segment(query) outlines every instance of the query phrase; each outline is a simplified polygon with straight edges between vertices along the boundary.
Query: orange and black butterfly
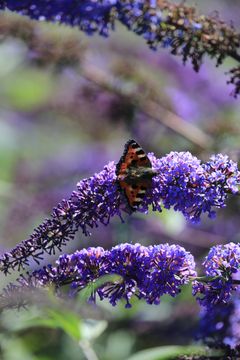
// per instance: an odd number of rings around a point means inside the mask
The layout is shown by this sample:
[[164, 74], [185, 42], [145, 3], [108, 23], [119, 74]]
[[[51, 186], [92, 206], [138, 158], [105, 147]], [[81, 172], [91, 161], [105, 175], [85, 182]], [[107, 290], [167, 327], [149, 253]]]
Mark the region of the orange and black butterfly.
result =
[[121, 190], [123, 191], [127, 199], [128, 203], [130, 207], [133, 211], [137, 209], [141, 204], [147, 190], [152, 187], [152, 178], [157, 175], [156, 171], [152, 169], [152, 164], [148, 157], [140, 145], [134, 140], [129, 140], [125, 145], [125, 149], [123, 155], [117, 165], [116, 168], [117, 181]]

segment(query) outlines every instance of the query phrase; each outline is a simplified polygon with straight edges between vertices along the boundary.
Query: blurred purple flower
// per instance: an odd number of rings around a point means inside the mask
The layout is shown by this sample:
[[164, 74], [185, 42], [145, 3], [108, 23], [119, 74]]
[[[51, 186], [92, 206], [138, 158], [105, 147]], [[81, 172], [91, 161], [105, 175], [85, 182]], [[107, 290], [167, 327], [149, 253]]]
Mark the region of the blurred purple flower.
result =
[[[193, 256], [183, 248], [177, 245], [172, 245], [164, 244], [157, 246], [144, 247], [139, 244], [129, 244], [125, 243], [117, 246], [108, 251], [101, 248], [90, 248], [77, 251], [71, 255], [62, 255], [56, 263], [56, 267], [50, 265], [19, 278], [17, 284], [10, 284], [6, 287], [1, 296], [2, 302], [6, 302], [6, 298], [13, 296], [23, 294], [28, 291], [47, 286], [53, 286], [56, 290], [58, 294], [62, 294], [60, 288], [66, 285], [70, 285], [69, 295], [71, 296], [90, 285], [92, 289], [89, 299], [95, 301], [97, 293], [101, 300], [107, 299], [114, 307], [120, 299], [126, 301], [126, 307], [131, 307], [130, 300], [134, 295], [146, 301], [151, 304], [154, 303], [159, 304], [161, 295], [168, 294], [174, 297], [181, 291], [180, 287], [189, 282], [189, 277], [196, 275]], [[118, 275], [119, 279], [104, 278], [103, 283], [99, 285], [95, 282], [105, 275]]]
[[218, 304], [211, 309], [207, 308], [201, 308], [200, 313], [199, 325], [197, 331], [196, 337], [209, 345], [214, 344], [214, 346], [220, 346], [224, 343], [224, 339], [228, 331], [229, 325], [229, 319], [231, 314], [233, 310], [233, 304], [234, 303], [230, 302], [226, 304]]
[[190, 122], [194, 122], [200, 114], [199, 110], [200, 104], [190, 96], [191, 95], [184, 92], [182, 88], [178, 89], [175, 87], [168, 87], [167, 92], [169, 96], [177, 114], [181, 116], [184, 119]]
[[[9, 252], [2, 255], [0, 259], [0, 268], [5, 274], [11, 269], [18, 267], [18, 270], [28, 264], [31, 256], [38, 264], [44, 252], [51, 254], [57, 249], [61, 250], [61, 247], [71, 240], [80, 228], [85, 235], [90, 235], [89, 229], [96, 227], [101, 223], [107, 226], [112, 216], [117, 215], [122, 219], [121, 214], [122, 210], [129, 211], [124, 194], [120, 193], [116, 182], [115, 165], [112, 161], [99, 173], [88, 179], [84, 179], [77, 184], [77, 190], [73, 192], [68, 200], [64, 200], [54, 208], [51, 217], [38, 226], [29, 239], [22, 242]], [[187, 152], [173, 152], [160, 159], [156, 159], [153, 154], [149, 154], [153, 168], [159, 174], [153, 178], [152, 188], [148, 189], [145, 198], [137, 210], [144, 213], [148, 212], [148, 206], [152, 205], [153, 211], [161, 211], [163, 206], [167, 209], [172, 208], [176, 211], [181, 211], [186, 218], [193, 222], [200, 221], [201, 213], [207, 213], [209, 217], [215, 216], [214, 207], [225, 207], [228, 193], [236, 194], [240, 174], [235, 163], [231, 161], [227, 157], [220, 154], [212, 157], [208, 163], [201, 165], [199, 160]]]
[[[173, 76], [174, 76], [175, 86], [171, 86], [166, 89], [171, 98], [174, 108], [180, 116], [189, 121], [200, 121], [204, 118], [208, 119], [213, 117], [228, 107], [236, 107], [238, 105], [233, 97], [226, 96], [227, 85], [224, 76], [220, 74], [216, 77], [216, 72], [210, 71], [207, 66], [202, 66], [200, 73], [195, 73], [191, 68], [187, 67], [183, 71], [182, 66], [177, 60], [176, 58], [170, 58], [163, 55], [153, 64], [155, 68], [166, 71]], [[152, 61], [149, 54], [144, 56], [148, 56], [148, 61]], [[192, 96], [197, 93], [197, 97]], [[177, 80], [178, 87], [176, 87], [176, 82]]]
[[[202, 308], [200, 314], [200, 320], [197, 338], [203, 340], [207, 345], [217, 347], [229, 346], [231, 348], [239, 351], [240, 339], [240, 308], [239, 291], [237, 291], [235, 295], [229, 303], [225, 304], [219, 304], [215, 306], [211, 309], [206, 308]], [[238, 356], [240, 355], [238, 352]]]
[[[227, 25], [222, 21], [213, 16], [198, 16], [194, 7], [190, 7], [183, 4], [173, 4], [167, 1], [123, 0], [84, 0], [80, 1], [72, 0], [43, 0], [39, 1], [25, 0], [6, 0], [6, 5], [1, 5], [8, 9], [41, 21], [44, 20], [58, 22], [67, 24], [71, 26], [77, 26], [87, 34], [91, 35], [95, 32], [99, 32], [102, 36], [108, 36], [109, 30], [114, 28], [117, 19], [130, 30], [144, 37], [148, 45], [153, 49], [157, 49], [158, 45], [170, 48], [173, 55], [181, 56], [184, 65], [189, 59], [193, 66], [194, 70], [198, 72], [201, 66], [205, 55], [215, 58], [217, 66], [221, 64], [226, 57], [230, 56], [239, 61], [239, 56], [238, 52], [240, 45], [240, 37], [233, 27]], [[235, 93], [238, 94], [238, 84]]]
[[27, 15], [34, 19], [40, 20], [57, 21], [73, 26], [79, 26], [80, 29], [90, 35], [98, 30], [101, 35], [106, 35], [108, 31], [109, 27], [113, 27], [111, 20], [111, 10], [116, 4], [117, 0], [104, 0], [100, 1], [84, 0], [80, 2], [75, 0], [71, 1], [61, 0], [43, 0], [35, 2], [31, 0], [6, 0], [6, 7], [10, 10], [15, 11], [23, 15]]
[[231, 299], [232, 292], [236, 290], [236, 285], [234, 281], [234, 276], [238, 271], [240, 267], [240, 244], [230, 243], [225, 245], [218, 245], [211, 248], [203, 264], [207, 277], [212, 277], [212, 279], [208, 279], [207, 283], [196, 281], [193, 284], [193, 296], [197, 295], [197, 298], [200, 304], [209, 308], [211, 308], [217, 304], [221, 304], [226, 303]]
[[233, 301], [232, 311], [229, 318], [229, 326], [228, 331], [224, 339], [224, 343], [228, 345], [232, 348], [235, 348], [240, 346], [240, 299], [236, 297]]

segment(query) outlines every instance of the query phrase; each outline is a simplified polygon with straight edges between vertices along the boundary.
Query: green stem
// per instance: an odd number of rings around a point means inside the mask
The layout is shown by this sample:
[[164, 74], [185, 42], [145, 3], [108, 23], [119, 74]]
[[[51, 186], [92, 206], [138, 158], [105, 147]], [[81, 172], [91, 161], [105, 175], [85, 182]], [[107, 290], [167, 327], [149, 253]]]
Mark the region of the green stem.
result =
[[[205, 276], [193, 277], [189, 277], [189, 280], [192, 281], [197, 280], [197, 281], [206, 283], [211, 282], [218, 279], [223, 278], [224, 280], [224, 277], [219, 275], [215, 275], [217, 276]], [[235, 285], [240, 285], [240, 279], [232, 279], [232, 283]]]
[[79, 340], [79, 345], [81, 348], [85, 356], [86, 360], [99, 360], [96, 354], [91, 346], [89, 341], [85, 340], [81, 340], [80, 342]]
[[192, 281], [196, 280], [200, 282], [211, 282], [219, 278], [221, 278], [221, 276], [219, 275], [215, 275], [217, 276], [206, 276], [192, 277], [188, 278]]

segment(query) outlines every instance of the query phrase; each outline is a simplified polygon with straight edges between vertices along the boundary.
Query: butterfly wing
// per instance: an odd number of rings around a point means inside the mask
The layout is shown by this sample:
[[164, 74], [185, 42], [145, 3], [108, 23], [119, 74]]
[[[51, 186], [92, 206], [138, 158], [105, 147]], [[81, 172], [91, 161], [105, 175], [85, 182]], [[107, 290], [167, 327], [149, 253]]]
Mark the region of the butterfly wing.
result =
[[149, 167], [151, 168], [152, 166], [150, 161], [146, 154], [140, 145], [134, 140], [129, 140], [125, 145], [125, 146], [124, 152], [121, 158], [116, 167], [116, 172], [117, 176], [122, 176], [126, 174], [126, 170], [130, 167], [136, 167], [140, 166]]
[[144, 151], [138, 143], [134, 140], [130, 140], [126, 143], [123, 155], [120, 160], [116, 167], [116, 172], [118, 183], [121, 189], [125, 194], [129, 205], [132, 210], [136, 210], [141, 203], [145, 195], [147, 189], [151, 186], [152, 182], [151, 179], [147, 180], [138, 179], [136, 182], [132, 181], [126, 181], [127, 177], [127, 170], [130, 168], [134, 168], [137, 170], [138, 167], [142, 167], [151, 168], [152, 164]]
[[133, 184], [132, 186], [123, 180], [120, 180], [119, 183], [120, 188], [122, 189], [128, 201], [128, 203], [130, 207], [133, 211], [137, 209], [141, 203], [145, 195], [146, 191], [149, 186], [149, 182], [147, 181], [139, 181], [137, 185]]

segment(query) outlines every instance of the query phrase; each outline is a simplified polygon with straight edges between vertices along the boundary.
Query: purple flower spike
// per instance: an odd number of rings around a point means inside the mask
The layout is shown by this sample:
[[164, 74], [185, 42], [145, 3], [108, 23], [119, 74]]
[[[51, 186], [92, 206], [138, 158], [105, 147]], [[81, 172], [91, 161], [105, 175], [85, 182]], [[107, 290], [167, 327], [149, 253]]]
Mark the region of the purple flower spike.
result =
[[115, 215], [121, 216], [119, 207], [120, 201], [120, 196], [115, 183], [115, 164], [112, 162], [105, 166], [103, 171], [88, 179], [83, 180], [77, 184], [77, 190], [72, 193], [71, 197], [67, 200], [63, 200], [58, 206], [54, 208], [50, 219], [46, 220], [36, 228], [30, 238], [20, 243], [13, 250], [2, 255], [0, 259], [0, 267], [5, 274], [11, 269], [17, 268], [19, 270], [29, 264], [29, 258], [31, 257], [39, 264], [44, 252], [50, 254], [54, 253], [56, 247], [59, 251], [66, 243], [74, 238], [74, 235], [80, 228], [85, 235], [90, 235], [89, 230], [94, 227], [100, 222], [107, 225], [111, 217]]
[[113, 21], [111, 13], [112, 8], [116, 5], [117, 0], [104, 0], [100, 1], [86, 0], [78, 1], [60, 0], [43, 0], [34, 2], [31, 0], [6, 0], [6, 7], [10, 10], [15, 11], [23, 15], [27, 15], [33, 19], [40, 20], [44, 20], [58, 22], [67, 24], [71, 26], [77, 26], [89, 35], [91, 35], [98, 30], [101, 35], [108, 35], [108, 28], [113, 28]]
[[232, 292], [237, 289], [235, 284], [234, 286], [234, 275], [239, 271], [240, 265], [240, 244], [229, 243], [229, 244], [212, 247], [210, 251], [203, 264], [206, 270], [206, 275], [210, 278], [207, 283], [203, 283], [196, 281], [193, 284], [193, 295], [198, 295], [198, 300], [200, 304], [207, 307], [211, 307], [217, 304], [226, 303], [230, 300]]
[[145, 280], [145, 298], [149, 304], [159, 304], [161, 295], [168, 294], [174, 297], [181, 291], [180, 287], [189, 282], [189, 277], [196, 276], [194, 257], [182, 247], [177, 245], [160, 244], [149, 248], [151, 255], [150, 260], [150, 272], [148, 276]]
[[[15, 300], [15, 306], [19, 306], [18, 299], [22, 299], [24, 294], [33, 293], [36, 289], [49, 286], [54, 287], [58, 295], [67, 293], [61, 291], [62, 286], [69, 285], [69, 295], [72, 296], [89, 285], [94, 285], [88, 300], [95, 301], [97, 294], [101, 300], [106, 299], [114, 306], [121, 300], [125, 300], [127, 308], [131, 307], [130, 301], [134, 296], [151, 304], [159, 304], [161, 295], [168, 294], [175, 297], [180, 291], [180, 287], [189, 282], [189, 276], [196, 276], [194, 258], [183, 248], [177, 245], [170, 245], [166, 244], [157, 246], [144, 247], [139, 244], [129, 244], [125, 243], [117, 246], [108, 251], [101, 248], [90, 248], [77, 251], [71, 255], [64, 255], [60, 257], [55, 266], [50, 265], [25, 276], [21, 276], [15, 284], [10, 283], [4, 290], [0, 296], [1, 304], [11, 304], [8, 306], [14, 306], [13, 297]], [[120, 278], [114, 278], [108, 277], [104, 278], [107, 275], [116, 275]], [[97, 282], [103, 278], [102, 283]]]
[[[235, 28], [226, 24], [215, 16], [210, 16], [198, 15], [195, 8], [182, 3], [176, 4], [166, 0], [153, 1], [137, 0], [36, 0], [1, 0], [0, 9], [8, 9], [16, 12], [22, 15], [26, 15], [35, 20], [57, 22], [77, 27], [88, 35], [98, 33], [103, 36], [108, 36], [110, 31], [114, 30], [116, 21], [118, 20], [131, 31], [143, 37], [151, 49], [156, 50], [161, 47], [170, 48], [171, 54], [181, 57], [184, 64], [189, 60], [192, 64], [195, 71], [198, 72], [206, 55], [215, 60], [217, 66], [221, 65], [226, 57], [231, 57], [239, 62], [239, 56], [240, 38], [239, 34]], [[236, 97], [239, 93], [239, 68], [230, 69], [230, 78], [229, 82], [236, 86], [233, 93]]]
[[[90, 229], [101, 223], [107, 226], [112, 216], [118, 215], [122, 219], [121, 214], [122, 210], [129, 213], [126, 196], [120, 191], [116, 179], [116, 166], [112, 161], [101, 172], [81, 181], [77, 185], [77, 190], [73, 192], [68, 200], [63, 200], [58, 206], [54, 208], [51, 217], [36, 228], [30, 238], [22, 242], [9, 252], [7, 252], [0, 257], [0, 268], [5, 274], [15, 267], [19, 270], [29, 264], [29, 258], [32, 257], [39, 265], [44, 253], [53, 254], [56, 248], [60, 250], [69, 241], [73, 239], [76, 232], [80, 229], [86, 235], [90, 235]], [[199, 222], [202, 213], [207, 213], [210, 218], [215, 215], [214, 208], [220, 208], [225, 207], [227, 197], [229, 193], [236, 194], [240, 179], [240, 174], [235, 163], [229, 160], [227, 156], [219, 155], [212, 157], [208, 163], [204, 164], [187, 152], [173, 152], [160, 159], [156, 159], [153, 154], [148, 154], [155, 174], [152, 180], [152, 187], [146, 190], [146, 194], [137, 210], [141, 212], [146, 213], [150, 204], [154, 211], [160, 211], [164, 207], [168, 209], [172, 208], [176, 211], [181, 211], [188, 221]]]

